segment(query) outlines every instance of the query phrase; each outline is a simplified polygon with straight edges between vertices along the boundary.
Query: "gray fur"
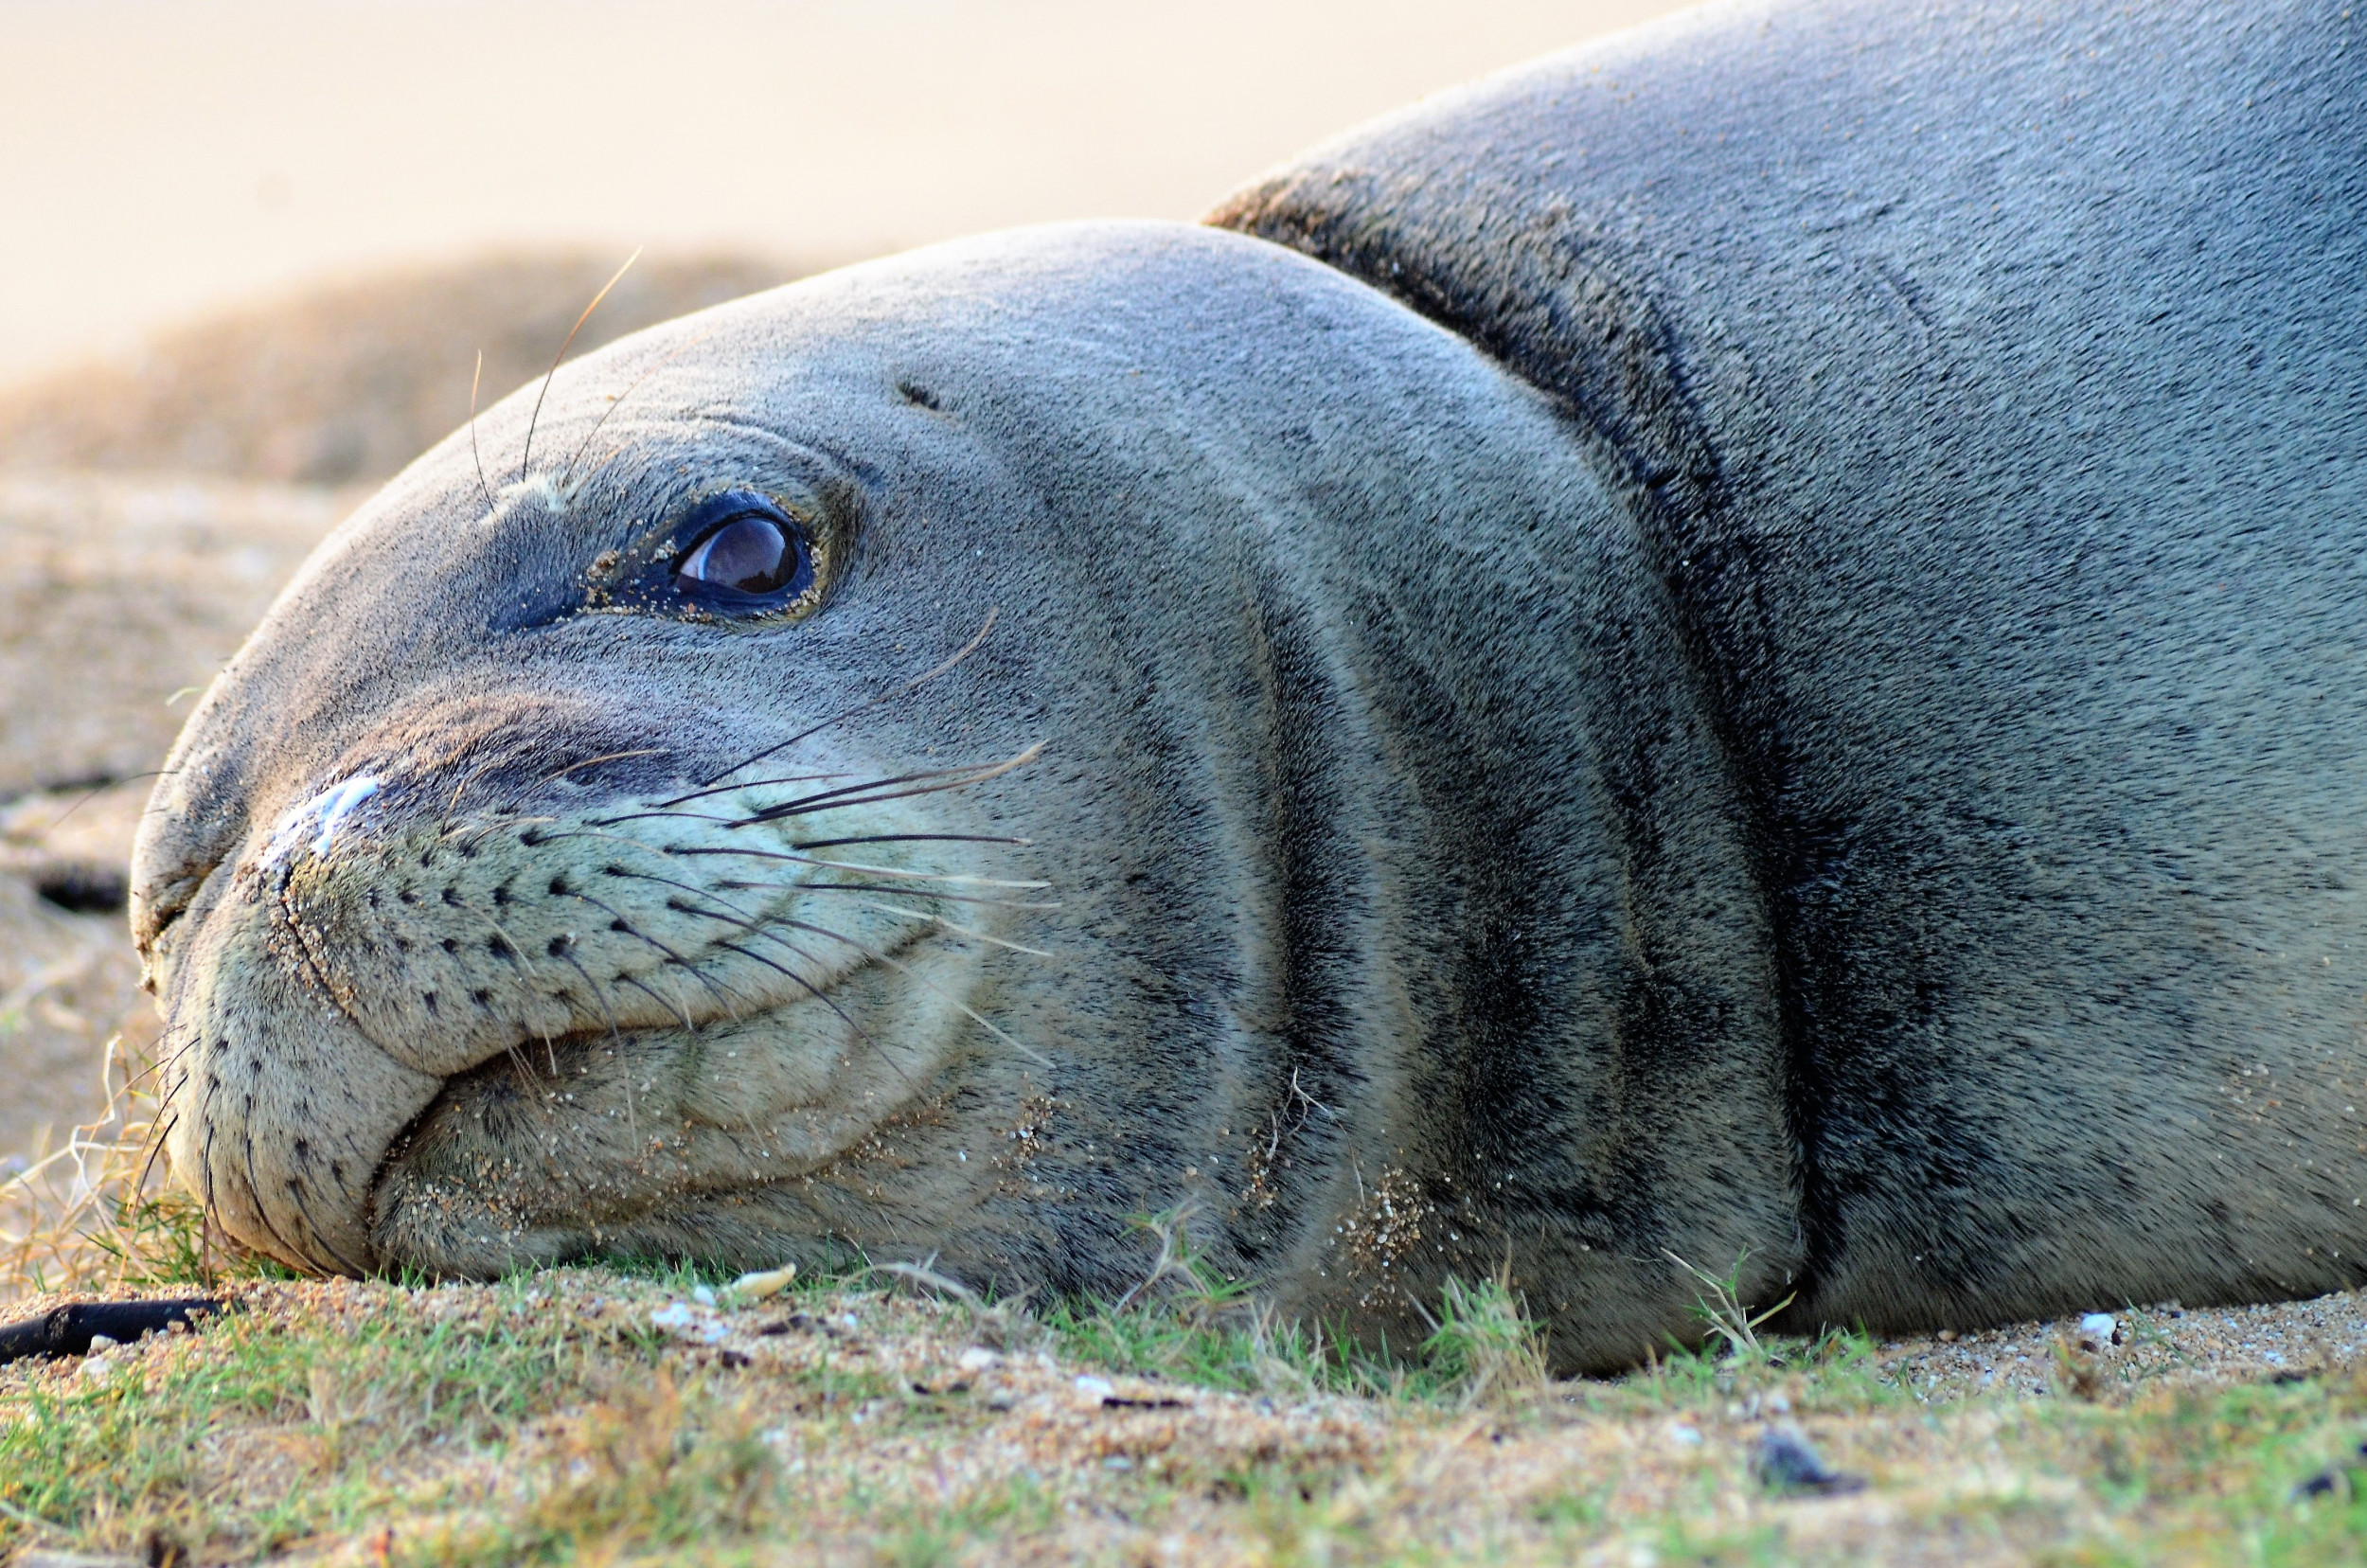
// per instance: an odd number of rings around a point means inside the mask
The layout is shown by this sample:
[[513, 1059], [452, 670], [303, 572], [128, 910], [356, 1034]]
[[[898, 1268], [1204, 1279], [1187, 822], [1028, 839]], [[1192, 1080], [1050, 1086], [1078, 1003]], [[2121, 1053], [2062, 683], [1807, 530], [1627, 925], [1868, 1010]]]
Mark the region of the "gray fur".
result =
[[[1510, 1267], [1566, 1366], [1616, 1366], [1690, 1325], [1680, 1254], [1811, 1323], [1962, 1324], [2130, 1298], [2247, 1299], [2357, 1283], [2367, 1239], [2357, 777], [2367, 733], [2360, 635], [2360, 80], [2346, 20], [2323, 6], [1918, 13], [1860, 4], [1704, 12], [1475, 88], [1341, 142], [1229, 202], [1218, 220], [1263, 239], [1148, 223], [1026, 230], [848, 270], [639, 334], [560, 373], [520, 476], [531, 387], [424, 457], [326, 544], [192, 718], [138, 851], [134, 923], [173, 1030], [175, 1167], [242, 1239], [313, 1268], [489, 1272], [515, 1259], [650, 1250], [754, 1265], [857, 1246], [1008, 1287], [1121, 1291], [1146, 1260], [1126, 1216], [1191, 1203], [1201, 1242], [1294, 1309], [1403, 1336], [1445, 1276]], [[688, 498], [720, 481], [801, 497], [838, 553], [827, 601], [795, 624], [669, 619], [609, 589]], [[756, 809], [832, 783], [1009, 757], [1035, 759], [957, 789], [749, 826]], [[733, 857], [823, 835], [1008, 834], [1027, 846], [899, 838], [851, 870]], [[664, 803], [849, 708], [858, 710], [731, 781], [732, 828]]]

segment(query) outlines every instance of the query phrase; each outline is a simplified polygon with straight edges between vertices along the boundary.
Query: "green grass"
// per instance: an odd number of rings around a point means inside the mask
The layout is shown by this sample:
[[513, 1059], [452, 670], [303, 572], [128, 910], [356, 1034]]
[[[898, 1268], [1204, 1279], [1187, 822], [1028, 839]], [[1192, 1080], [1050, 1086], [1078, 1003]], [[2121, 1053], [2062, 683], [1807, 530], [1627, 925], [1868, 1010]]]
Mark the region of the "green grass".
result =
[[[1621, 1380], [1555, 1382], [1542, 1378], [1537, 1331], [1504, 1280], [1453, 1285], [1422, 1345], [1368, 1351], [1317, 1327], [1278, 1323], [1168, 1229], [1151, 1285], [1121, 1302], [1057, 1302], [1036, 1316], [889, 1272], [815, 1273], [732, 1321], [801, 1318], [794, 1357], [750, 1370], [656, 1330], [650, 1309], [729, 1282], [678, 1264], [553, 1271], [475, 1288], [238, 1286], [253, 1305], [169, 1345], [111, 1357], [113, 1377], [80, 1377], [76, 1363], [0, 1372], [0, 1553], [31, 1544], [167, 1560], [263, 1560], [292, 1553], [386, 1563], [855, 1562], [920, 1567], [1037, 1559], [1166, 1560], [1291, 1564], [1627, 1561], [1750, 1564], [1906, 1559], [2064, 1564], [2336, 1564], [2367, 1560], [2367, 1384], [2338, 1373], [2286, 1385], [2115, 1385], [2093, 1399], [2003, 1393], [1931, 1405], [1889, 1378], [1863, 1334], [1775, 1339], [1711, 1278], [1702, 1309], [1731, 1327]], [[1756, 1434], [1774, 1419], [1803, 1423], [1828, 1461], [1871, 1482], [1857, 1500], [1789, 1500], [1760, 1489], [1746, 1468]], [[1106, 1415], [1070, 1389], [1077, 1373], [1148, 1380], [1189, 1396], [1178, 1412]], [[161, 1289], [227, 1273], [222, 1257], [158, 1247], [129, 1260]], [[1023, 1398], [994, 1401], [954, 1367], [963, 1346], [996, 1343]], [[2332, 1488], [2297, 1500], [2295, 1484], [2324, 1470]]]

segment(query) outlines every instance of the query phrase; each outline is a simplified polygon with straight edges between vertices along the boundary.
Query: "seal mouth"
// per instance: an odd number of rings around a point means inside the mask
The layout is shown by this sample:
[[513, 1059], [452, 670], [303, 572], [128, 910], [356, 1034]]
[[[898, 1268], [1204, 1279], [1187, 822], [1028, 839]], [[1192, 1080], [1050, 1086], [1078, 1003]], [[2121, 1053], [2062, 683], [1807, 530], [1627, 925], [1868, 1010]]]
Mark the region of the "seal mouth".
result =
[[[813, 989], [756, 1011], [711, 1010], [667, 1025], [590, 1030], [522, 1043], [451, 1078], [393, 1140], [372, 1184], [369, 1237], [380, 1266], [410, 1266], [436, 1274], [479, 1274], [629, 1246], [634, 1235], [666, 1228], [668, 1213], [703, 1201], [748, 1195], [824, 1173], [935, 1071], [902, 990], [930, 989], [962, 964], [952, 943], [919, 931]], [[962, 1009], [952, 991], [933, 999]]]

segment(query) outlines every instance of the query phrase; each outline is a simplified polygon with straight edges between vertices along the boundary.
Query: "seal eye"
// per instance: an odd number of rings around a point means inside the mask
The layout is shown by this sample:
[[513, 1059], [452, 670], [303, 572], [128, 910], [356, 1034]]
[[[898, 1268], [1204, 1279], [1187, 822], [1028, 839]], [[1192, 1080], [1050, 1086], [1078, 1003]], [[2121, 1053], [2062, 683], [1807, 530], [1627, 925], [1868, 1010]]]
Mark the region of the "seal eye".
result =
[[784, 521], [752, 513], [728, 520], [695, 543], [676, 570], [679, 579], [750, 596], [770, 596], [792, 586], [808, 571], [803, 542]]
[[810, 608], [818, 587], [821, 556], [802, 521], [763, 493], [739, 489], [708, 498], [685, 520], [676, 536], [685, 541], [670, 570], [673, 593], [702, 609], [735, 616], [773, 616]]

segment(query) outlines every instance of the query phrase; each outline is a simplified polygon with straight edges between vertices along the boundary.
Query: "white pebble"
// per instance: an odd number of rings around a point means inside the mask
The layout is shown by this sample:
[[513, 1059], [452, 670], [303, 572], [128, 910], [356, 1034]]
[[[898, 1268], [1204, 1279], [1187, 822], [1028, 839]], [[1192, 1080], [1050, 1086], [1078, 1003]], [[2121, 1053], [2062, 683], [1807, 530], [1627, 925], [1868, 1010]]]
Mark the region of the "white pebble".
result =
[[792, 1263], [776, 1269], [745, 1274], [735, 1280], [725, 1289], [725, 1293], [737, 1304], [760, 1300], [776, 1293], [794, 1281], [797, 1272], [796, 1266]]
[[2115, 1317], [2109, 1313], [2098, 1312], [2085, 1315], [2079, 1321], [2079, 1330], [2082, 1336], [2109, 1344], [2117, 1326]]

